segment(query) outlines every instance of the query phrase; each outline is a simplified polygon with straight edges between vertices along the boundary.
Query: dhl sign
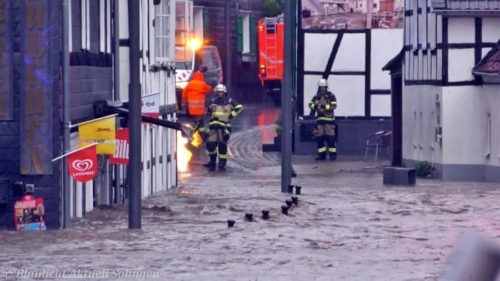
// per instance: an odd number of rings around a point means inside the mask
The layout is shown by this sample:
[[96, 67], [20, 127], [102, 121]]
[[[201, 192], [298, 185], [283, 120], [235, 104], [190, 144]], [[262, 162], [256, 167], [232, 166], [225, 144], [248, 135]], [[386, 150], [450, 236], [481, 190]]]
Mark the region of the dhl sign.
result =
[[128, 165], [129, 163], [129, 129], [127, 128], [123, 128], [125, 129], [120, 129], [116, 131], [116, 149], [114, 154], [109, 157], [109, 164]]
[[111, 155], [115, 153], [115, 128], [116, 126], [115, 115], [112, 115], [82, 123], [78, 125], [79, 135], [79, 143], [80, 149], [89, 145], [87, 144], [97, 143], [97, 154], [106, 154]]

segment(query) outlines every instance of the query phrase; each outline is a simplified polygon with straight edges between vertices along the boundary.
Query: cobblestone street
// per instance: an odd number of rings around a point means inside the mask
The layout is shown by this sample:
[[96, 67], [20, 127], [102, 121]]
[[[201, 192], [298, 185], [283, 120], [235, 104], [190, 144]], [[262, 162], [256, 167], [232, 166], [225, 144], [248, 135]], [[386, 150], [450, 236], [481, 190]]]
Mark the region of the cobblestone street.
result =
[[[0, 270], [15, 270], [21, 268], [71, 270], [77, 269], [154, 270], [159, 275], [148, 280], [361, 280], [381, 281], [438, 280], [443, 274], [456, 244], [465, 232], [473, 231], [496, 240], [500, 240], [499, 207], [500, 192], [499, 185], [495, 184], [418, 180], [416, 187], [383, 187], [380, 170], [363, 168], [369, 164], [339, 157], [339, 161], [315, 163], [312, 156], [293, 157], [294, 167], [299, 176], [292, 181], [303, 187], [298, 206], [292, 209], [288, 216], [281, 214], [281, 207], [291, 195], [280, 192], [280, 158], [278, 153], [261, 153], [262, 138], [273, 132], [273, 126], [266, 122], [257, 127], [239, 130], [231, 136], [230, 158], [227, 171], [210, 173], [201, 166], [207, 160], [202, 147], [195, 153], [189, 171], [179, 177], [180, 188], [143, 200], [143, 230], [127, 230], [127, 210], [119, 208], [96, 209], [85, 218], [74, 222], [73, 229], [31, 233], [0, 232], [0, 243], [3, 255], [0, 259]], [[270, 210], [270, 220], [263, 220], [260, 213], [265, 209]], [[244, 221], [245, 213], [252, 213], [255, 219], [251, 222]], [[228, 219], [236, 221], [234, 228], [227, 228]]]

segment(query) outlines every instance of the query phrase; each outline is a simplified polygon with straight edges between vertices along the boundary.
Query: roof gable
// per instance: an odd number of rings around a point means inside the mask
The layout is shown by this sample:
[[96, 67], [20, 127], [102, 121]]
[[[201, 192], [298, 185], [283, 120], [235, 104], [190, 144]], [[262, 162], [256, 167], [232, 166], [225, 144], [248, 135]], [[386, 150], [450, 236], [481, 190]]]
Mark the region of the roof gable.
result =
[[495, 47], [485, 55], [479, 63], [471, 70], [474, 75], [491, 76], [500, 76], [500, 40]]

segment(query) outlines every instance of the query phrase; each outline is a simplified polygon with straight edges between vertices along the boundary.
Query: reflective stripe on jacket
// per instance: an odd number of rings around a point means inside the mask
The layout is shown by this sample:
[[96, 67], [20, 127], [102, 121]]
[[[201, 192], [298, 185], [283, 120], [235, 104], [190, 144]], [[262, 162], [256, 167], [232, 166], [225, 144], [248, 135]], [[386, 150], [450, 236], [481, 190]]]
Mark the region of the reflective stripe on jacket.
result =
[[244, 107], [233, 99], [220, 98], [216, 98], [211, 100], [209, 107], [211, 108], [211, 119], [208, 125], [212, 128], [223, 128], [230, 127], [230, 120], [235, 117], [240, 113], [243, 108]]

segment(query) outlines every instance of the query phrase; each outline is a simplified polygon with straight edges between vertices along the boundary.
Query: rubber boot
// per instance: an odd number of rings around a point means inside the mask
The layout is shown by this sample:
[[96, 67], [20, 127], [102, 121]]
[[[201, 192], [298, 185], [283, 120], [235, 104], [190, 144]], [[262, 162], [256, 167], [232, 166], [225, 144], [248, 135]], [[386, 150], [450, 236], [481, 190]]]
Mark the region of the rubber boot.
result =
[[318, 156], [314, 159], [317, 161], [322, 161], [326, 159], [326, 154], [318, 154]]
[[337, 158], [337, 153], [331, 153], [330, 155], [330, 159], [331, 161], [335, 161]]
[[225, 168], [227, 161], [226, 159], [219, 159], [219, 163], [218, 166], [219, 170], [225, 170]]
[[209, 155], [210, 157], [210, 161], [208, 163], [204, 164], [204, 167], [211, 169], [209, 170], [214, 170], [216, 166], [216, 161], [217, 155], [215, 154]]

